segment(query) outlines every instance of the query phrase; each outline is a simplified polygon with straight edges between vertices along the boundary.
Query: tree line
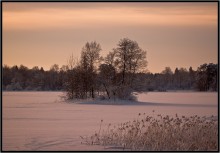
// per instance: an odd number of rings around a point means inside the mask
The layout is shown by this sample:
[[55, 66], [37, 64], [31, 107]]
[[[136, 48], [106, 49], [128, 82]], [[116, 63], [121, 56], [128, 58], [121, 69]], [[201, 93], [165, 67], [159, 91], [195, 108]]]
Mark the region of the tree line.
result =
[[95, 41], [86, 43], [82, 49], [80, 59], [75, 59], [72, 54], [68, 60], [67, 64], [60, 67], [56, 64], [51, 66], [50, 70], [46, 71], [42, 68], [36, 66], [30, 69], [23, 65], [10, 67], [6, 65], [3, 66], [3, 82], [2, 86], [3, 90], [14, 91], [24, 90], [29, 91], [29, 90], [40, 91], [66, 91], [68, 99], [81, 98], [94, 98], [98, 97], [110, 99], [120, 98], [121, 99], [132, 99], [132, 93], [136, 91], [155, 91], [178, 90], [187, 90], [210, 91], [217, 91], [217, 85], [218, 81], [217, 77], [218, 73], [218, 65], [212, 63], [200, 65], [197, 70], [183, 68], [176, 68], [174, 72], [172, 71], [170, 67], [166, 67], [161, 73], [154, 73], [147, 72], [147, 68], [146, 51], [141, 48], [136, 41], [131, 40], [127, 38], [123, 38], [118, 43], [105, 57], [100, 56], [101, 49], [101, 45]]

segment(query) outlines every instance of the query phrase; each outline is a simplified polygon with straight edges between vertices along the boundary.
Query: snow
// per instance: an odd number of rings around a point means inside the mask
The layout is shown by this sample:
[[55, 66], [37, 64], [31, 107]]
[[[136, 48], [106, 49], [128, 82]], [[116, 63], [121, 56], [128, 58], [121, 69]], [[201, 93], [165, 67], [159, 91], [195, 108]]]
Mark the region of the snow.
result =
[[60, 92], [3, 92], [3, 112], [2, 116], [3, 120], [3, 145], [2, 147], [4, 151], [9, 150], [59, 150], [66, 151], [89, 150], [120, 150], [120, 148], [116, 148], [109, 146], [101, 146], [81, 144], [81, 140], [80, 136], [89, 136], [99, 129], [101, 119], [103, 121], [105, 129], [109, 123], [114, 125], [137, 118], [139, 113], [145, 113], [150, 115], [154, 115], [159, 113], [165, 115], [172, 115], [176, 114], [189, 116], [190, 115], [210, 116], [212, 115], [217, 116], [218, 109], [217, 92], [156, 92], [142, 93], [138, 95], [138, 102], [134, 103], [129, 102], [123, 105], [119, 102], [116, 106], [112, 100], [108, 105], [103, 104], [103, 101], [83, 101], [76, 103], [66, 103], [59, 97], [64, 93]]

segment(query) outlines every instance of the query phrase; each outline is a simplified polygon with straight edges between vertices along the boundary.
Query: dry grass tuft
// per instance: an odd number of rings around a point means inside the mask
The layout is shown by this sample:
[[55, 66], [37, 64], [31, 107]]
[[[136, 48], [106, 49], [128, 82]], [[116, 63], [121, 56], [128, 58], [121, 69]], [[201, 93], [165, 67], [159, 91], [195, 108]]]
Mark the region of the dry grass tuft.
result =
[[108, 145], [119, 146], [125, 149], [140, 151], [214, 151], [218, 150], [218, 121], [211, 117], [208, 119], [204, 116], [205, 117], [200, 117], [196, 115], [188, 117], [184, 116], [179, 117], [176, 113], [176, 117], [164, 116], [159, 114], [154, 117], [139, 113], [138, 118], [132, 121], [126, 122], [119, 125], [112, 127], [110, 123], [107, 129], [100, 132], [102, 123], [104, 121], [101, 121], [99, 132], [94, 134], [90, 137], [85, 138], [81, 137], [86, 144], [95, 145]]

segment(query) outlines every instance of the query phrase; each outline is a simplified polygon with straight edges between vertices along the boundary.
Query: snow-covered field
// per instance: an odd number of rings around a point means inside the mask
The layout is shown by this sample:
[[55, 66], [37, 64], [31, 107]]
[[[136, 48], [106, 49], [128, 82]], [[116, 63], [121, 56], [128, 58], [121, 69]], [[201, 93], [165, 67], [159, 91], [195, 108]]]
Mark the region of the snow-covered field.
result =
[[116, 150], [118, 149], [110, 146], [92, 146], [81, 144], [80, 136], [87, 136], [94, 134], [94, 132], [99, 130], [100, 122], [102, 119], [104, 122], [104, 129], [110, 123], [116, 125], [122, 122], [128, 121], [137, 118], [138, 113], [145, 113], [151, 115], [161, 114], [166, 115], [172, 115], [176, 114], [190, 116], [190, 115], [209, 116], [213, 115], [217, 116], [218, 107], [217, 94], [216, 92], [152, 92], [139, 94], [138, 99], [141, 103], [134, 104], [118, 105], [85, 104], [80, 104], [66, 103], [61, 100], [59, 96], [63, 92], [3, 92], [3, 143], [2, 150], [67, 150], [65, 151], [72, 150]]

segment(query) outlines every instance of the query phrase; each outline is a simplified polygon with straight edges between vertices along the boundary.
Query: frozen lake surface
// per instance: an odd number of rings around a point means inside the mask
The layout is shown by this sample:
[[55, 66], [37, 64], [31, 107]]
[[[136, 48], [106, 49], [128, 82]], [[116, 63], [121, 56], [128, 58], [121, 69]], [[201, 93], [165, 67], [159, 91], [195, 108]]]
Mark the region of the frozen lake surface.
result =
[[81, 144], [80, 136], [88, 136], [94, 134], [94, 132], [99, 130], [100, 121], [104, 119], [104, 129], [110, 123], [116, 125], [120, 123], [132, 120], [137, 118], [138, 113], [145, 113], [151, 115], [159, 114], [168, 115], [174, 115], [176, 114], [190, 116], [190, 115], [209, 116], [213, 115], [217, 117], [218, 107], [217, 92], [153, 92], [138, 94], [138, 100], [142, 103], [131, 105], [110, 105], [88, 104], [80, 104], [66, 103], [61, 100], [59, 96], [63, 94], [62, 92], [3, 92], [3, 117], [2, 115], [3, 123], [3, 145], [2, 147], [4, 151], [9, 150], [64, 150], [68, 151], [75, 150], [117, 150], [116, 148], [100, 146], [92, 146]]

